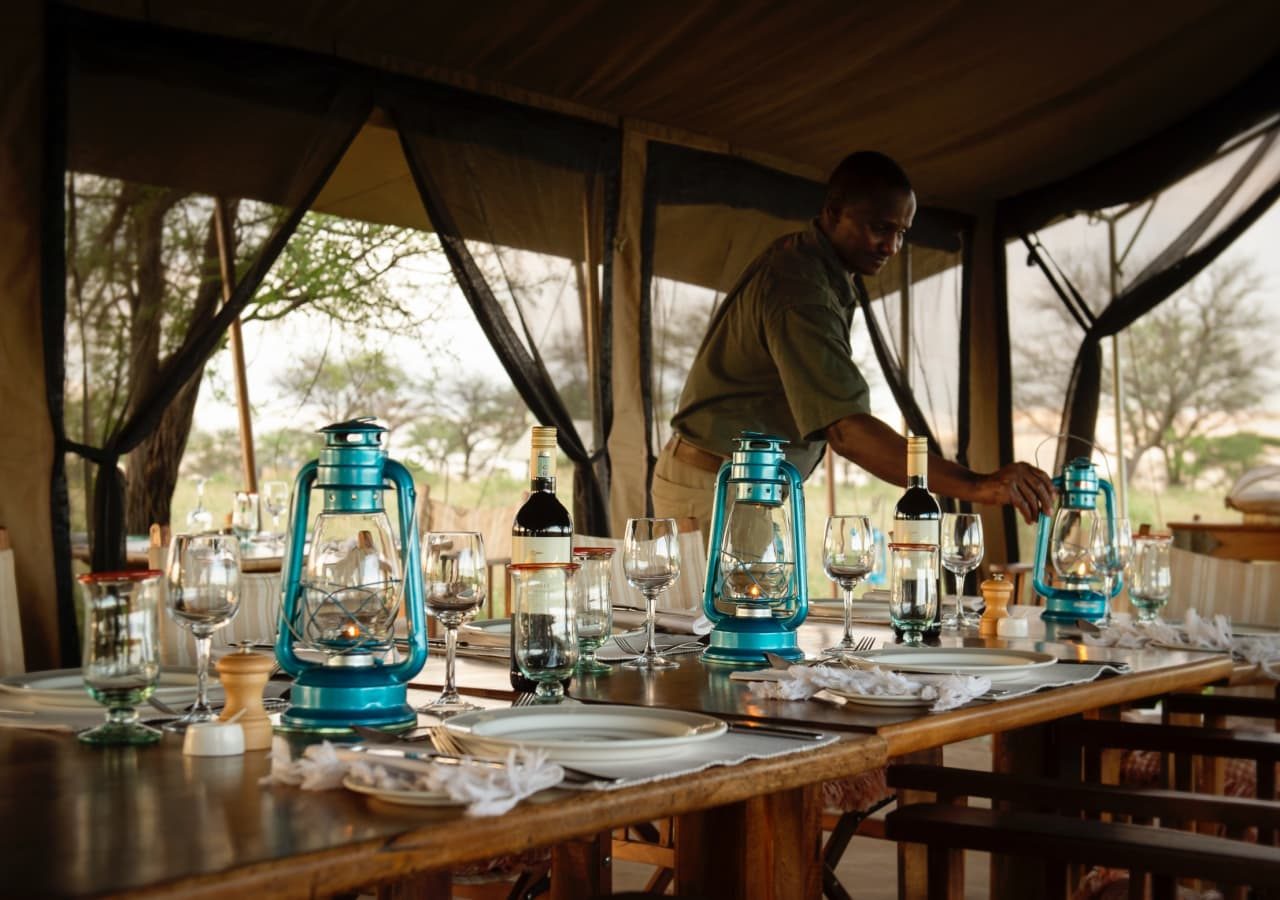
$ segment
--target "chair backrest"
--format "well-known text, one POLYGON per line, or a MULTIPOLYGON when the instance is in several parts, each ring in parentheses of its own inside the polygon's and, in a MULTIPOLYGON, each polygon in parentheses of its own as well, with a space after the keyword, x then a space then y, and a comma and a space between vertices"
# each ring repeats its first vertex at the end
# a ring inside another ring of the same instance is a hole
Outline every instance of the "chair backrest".
MULTIPOLYGON (((696 612, 701 610, 707 566, 707 555, 705 541, 695 519, 679 519, 680 532, 678 541, 681 561, 681 575, 672 586, 661 595, 659 608, 684 612, 696 612)), ((574 534, 574 547, 587 546, 612 547, 616 551, 613 558, 612 575, 613 603, 625 605, 644 605, 640 593, 627 583, 623 566, 623 540, 619 538, 607 538, 574 534)))

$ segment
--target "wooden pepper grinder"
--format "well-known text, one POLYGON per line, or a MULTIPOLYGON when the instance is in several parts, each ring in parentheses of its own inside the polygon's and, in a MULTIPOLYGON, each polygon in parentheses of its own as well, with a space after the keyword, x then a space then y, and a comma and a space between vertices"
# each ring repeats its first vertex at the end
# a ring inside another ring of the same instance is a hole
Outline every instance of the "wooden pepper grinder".
POLYGON ((1012 597, 1012 584, 1004 580, 1003 573, 997 572, 989 579, 983 581, 979 587, 985 604, 985 609, 979 623, 979 635, 985 637, 996 637, 998 633, 998 624, 1000 620, 1009 617, 1008 606, 1012 597))
POLYGON ((226 697, 226 705, 219 719, 226 720, 244 710, 239 722, 243 730, 246 750, 270 749, 272 741, 272 724, 263 704, 263 692, 274 664, 274 659, 264 654, 248 652, 240 652, 223 656, 216 664, 226 697))

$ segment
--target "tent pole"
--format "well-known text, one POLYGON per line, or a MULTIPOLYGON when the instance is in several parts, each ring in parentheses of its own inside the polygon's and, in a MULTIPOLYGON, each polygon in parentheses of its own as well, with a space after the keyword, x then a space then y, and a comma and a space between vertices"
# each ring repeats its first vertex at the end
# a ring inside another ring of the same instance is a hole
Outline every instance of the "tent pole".
MULTIPOLYGON (((251 416, 249 403, 246 370, 240 322, 238 316, 229 326, 229 346, 232 356, 237 402, 242 460, 243 480, 246 491, 253 493, 258 491, 251 416)), ((234 267, 232 263, 230 233, 225 200, 218 196, 215 200, 214 217, 224 304, 231 298, 234 282, 234 267)))
MULTIPOLYGON (((1124 421, 1123 417, 1124 401, 1119 338, 1117 334, 1111 334, 1113 409, 1117 463, 1116 479, 1118 483, 1116 487, 1119 517, 1128 517, 1127 491, 1127 465, 1123 429, 1124 421)), ((1108 229, 1110 302, 1114 302, 1118 293, 1119 262, 1116 249, 1116 217, 1106 218, 1108 229)))
MULTIPOLYGON (((899 352, 903 378, 907 388, 911 386, 911 309, 912 301, 911 266, 911 248, 909 243, 903 242, 900 253, 902 277, 901 291, 899 352)), ((904 435, 910 431, 904 416, 902 428, 904 435)))

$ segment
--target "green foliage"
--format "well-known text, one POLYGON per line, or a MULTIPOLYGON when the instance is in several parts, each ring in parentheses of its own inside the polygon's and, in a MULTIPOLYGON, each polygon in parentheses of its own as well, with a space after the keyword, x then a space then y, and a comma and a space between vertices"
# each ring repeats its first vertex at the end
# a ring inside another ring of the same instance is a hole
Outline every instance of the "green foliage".
POLYGON ((372 415, 392 432, 422 415, 433 388, 430 382, 418 380, 397 365, 381 350, 359 347, 348 355, 332 355, 326 350, 312 351, 295 358, 292 364, 275 382, 280 394, 313 413, 315 427, 372 415))
POLYGON ((507 450, 527 430, 529 414, 526 405, 513 386, 501 384, 481 374, 464 374, 436 390, 424 421, 417 423, 410 432, 411 443, 423 452, 432 464, 443 469, 448 457, 461 456, 462 468, 458 475, 465 481, 507 450))
POLYGON ((1250 469, 1260 464, 1268 448, 1280 447, 1280 439, 1251 432, 1239 432, 1235 434, 1220 436, 1197 436, 1190 439, 1186 446, 1187 455, 1184 459, 1184 471, 1189 484, 1193 485, 1207 475, 1218 474, 1217 483, 1224 485, 1233 482, 1250 469))

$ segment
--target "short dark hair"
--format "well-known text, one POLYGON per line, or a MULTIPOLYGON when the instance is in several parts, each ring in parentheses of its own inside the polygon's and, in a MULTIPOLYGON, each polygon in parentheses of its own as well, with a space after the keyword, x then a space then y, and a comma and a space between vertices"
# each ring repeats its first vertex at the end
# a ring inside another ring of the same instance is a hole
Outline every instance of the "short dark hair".
POLYGON ((836 210, 841 209, 854 199, 864 197, 875 190, 886 188, 911 192, 913 188, 904 170, 891 157, 876 151, 858 151, 847 156, 840 162, 830 176, 824 207, 836 210))

